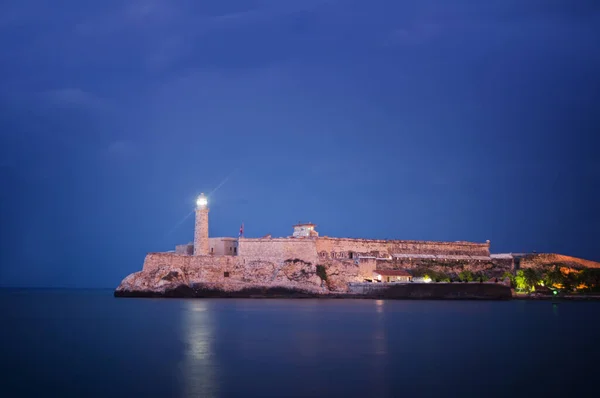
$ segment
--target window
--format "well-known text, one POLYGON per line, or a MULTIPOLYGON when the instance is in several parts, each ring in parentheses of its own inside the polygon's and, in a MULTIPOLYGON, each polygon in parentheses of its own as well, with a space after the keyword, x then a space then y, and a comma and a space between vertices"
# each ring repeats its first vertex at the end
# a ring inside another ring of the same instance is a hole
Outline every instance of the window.
POLYGON ((214 248, 211 247, 211 248, 210 252, 213 253, 214 252, 214 248))
POLYGON ((224 272, 224 277, 229 277, 230 275, 230 273, 228 272, 224 272))
POLYGON ((353 252, 349 252, 349 258, 352 259, 354 258, 354 253, 353 252))
POLYGON ((234 254, 237 254, 237 248, 235 247, 233 248, 234 254))

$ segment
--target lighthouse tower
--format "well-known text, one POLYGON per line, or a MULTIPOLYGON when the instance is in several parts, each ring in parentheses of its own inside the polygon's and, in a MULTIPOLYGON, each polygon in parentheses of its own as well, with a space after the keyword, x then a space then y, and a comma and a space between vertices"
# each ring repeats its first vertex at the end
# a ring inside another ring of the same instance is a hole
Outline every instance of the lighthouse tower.
POLYGON ((206 196, 202 193, 198 198, 196 204, 195 226, 194 239, 194 255, 209 255, 209 248, 208 215, 209 211, 208 206, 208 202, 206 196))

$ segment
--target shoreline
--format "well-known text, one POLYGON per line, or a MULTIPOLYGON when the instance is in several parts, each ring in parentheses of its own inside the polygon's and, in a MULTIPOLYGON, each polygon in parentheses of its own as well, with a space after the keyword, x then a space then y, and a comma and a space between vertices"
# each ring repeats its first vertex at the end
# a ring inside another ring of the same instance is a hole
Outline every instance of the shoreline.
POLYGON ((114 291, 114 297, 123 298, 257 298, 286 298, 297 299, 308 298, 331 299, 372 299, 377 300, 384 299, 407 300, 509 300, 513 298, 511 290, 508 286, 497 284, 473 284, 469 285, 449 284, 401 284, 386 286, 377 285, 369 287, 360 286, 347 292, 325 292, 305 289, 301 287, 271 286, 245 286, 234 289, 221 286, 197 285, 193 286, 183 285, 174 286, 163 290, 132 290, 118 289, 114 291))
POLYGON ((209 298, 228 299, 243 298, 256 299, 323 299, 338 300, 342 299, 363 300, 434 300, 467 301, 471 300, 484 301, 508 301, 512 300, 565 302, 570 301, 600 301, 600 295, 563 295, 559 296, 541 295, 532 296, 528 295, 513 295, 507 286, 499 286, 491 291, 487 289, 483 291, 468 291, 458 284, 449 290, 441 291, 435 288, 431 289, 432 285, 426 286, 414 286, 409 289, 393 286, 362 293, 346 293, 338 292, 322 293, 306 291, 298 288, 280 287, 252 287, 235 290, 226 290, 217 288, 197 287, 190 287, 186 285, 181 285, 164 291, 140 290, 131 291, 123 290, 114 290, 112 295, 116 298, 209 298))

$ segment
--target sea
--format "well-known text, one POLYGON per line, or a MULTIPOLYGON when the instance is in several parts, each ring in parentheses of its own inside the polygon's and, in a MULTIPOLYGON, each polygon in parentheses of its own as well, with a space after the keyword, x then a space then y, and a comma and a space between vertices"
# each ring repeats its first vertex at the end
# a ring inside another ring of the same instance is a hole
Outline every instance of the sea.
POLYGON ((8 290, 0 290, 0 397, 362 397, 549 397, 598 396, 600 364, 600 302, 504 301, 410 301, 343 299, 158 299, 114 298, 111 290, 8 290))

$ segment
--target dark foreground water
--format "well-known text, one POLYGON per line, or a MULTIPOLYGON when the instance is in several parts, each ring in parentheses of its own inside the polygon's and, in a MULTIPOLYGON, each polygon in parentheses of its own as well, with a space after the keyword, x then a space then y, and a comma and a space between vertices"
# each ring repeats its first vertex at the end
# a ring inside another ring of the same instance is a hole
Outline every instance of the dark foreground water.
POLYGON ((299 397, 316 396, 339 397, 420 397, 428 396, 489 397, 596 396, 600 366, 600 302, 561 303, 512 301, 502 302, 328 300, 225 299, 187 300, 165 299, 114 299, 111 291, 8 291, 0 291, 1 330, 0 335, 0 397, 299 397))

